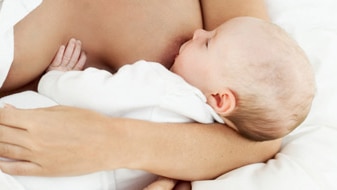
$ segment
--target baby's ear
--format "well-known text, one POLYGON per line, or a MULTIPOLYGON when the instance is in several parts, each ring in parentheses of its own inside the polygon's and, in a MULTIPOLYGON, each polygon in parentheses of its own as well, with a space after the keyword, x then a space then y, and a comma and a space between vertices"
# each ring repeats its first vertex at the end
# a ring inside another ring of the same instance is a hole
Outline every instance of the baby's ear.
POLYGON ((207 102, 218 114, 222 116, 226 116, 228 115, 235 109, 236 105, 236 97, 235 95, 230 89, 226 88, 219 92, 215 93, 212 94, 207 97, 207 102))

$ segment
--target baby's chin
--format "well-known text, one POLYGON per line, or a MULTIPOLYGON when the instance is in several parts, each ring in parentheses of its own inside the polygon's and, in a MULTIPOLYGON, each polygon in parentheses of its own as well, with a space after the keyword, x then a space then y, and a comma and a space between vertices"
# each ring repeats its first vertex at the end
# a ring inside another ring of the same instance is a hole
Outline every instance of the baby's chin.
POLYGON ((169 69, 171 72, 175 73, 175 59, 174 62, 169 69))

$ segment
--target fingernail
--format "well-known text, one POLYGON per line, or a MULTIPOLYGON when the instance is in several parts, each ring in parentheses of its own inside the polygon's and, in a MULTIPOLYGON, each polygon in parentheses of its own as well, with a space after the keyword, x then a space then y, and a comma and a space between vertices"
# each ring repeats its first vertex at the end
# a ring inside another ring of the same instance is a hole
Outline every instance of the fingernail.
POLYGON ((76 41, 76 39, 74 38, 72 38, 68 41, 71 43, 77 42, 76 41))

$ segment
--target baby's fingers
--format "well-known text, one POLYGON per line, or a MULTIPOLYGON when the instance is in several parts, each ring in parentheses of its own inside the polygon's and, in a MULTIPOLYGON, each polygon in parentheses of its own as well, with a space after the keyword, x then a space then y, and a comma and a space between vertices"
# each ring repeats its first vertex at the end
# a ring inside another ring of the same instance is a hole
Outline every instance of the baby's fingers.
POLYGON ((86 52, 82 52, 78 61, 75 65, 73 69, 74 70, 82 70, 86 62, 87 58, 86 54, 84 53, 86 52))
POLYGON ((59 49, 50 66, 48 67, 47 71, 51 70, 55 67, 59 67, 61 65, 63 57, 65 51, 65 47, 63 44, 59 49))
POLYGON ((78 40, 76 40, 72 38, 73 39, 70 39, 65 49, 64 55, 63 55, 61 63, 61 66, 66 67, 68 67, 69 62, 73 59, 74 59, 73 56, 75 50, 76 42, 78 40))
POLYGON ((178 181, 170 178, 163 177, 159 177, 158 179, 149 185, 145 188, 142 190, 172 190, 175 186, 177 182, 178 181))
MULTIPOLYGON (((70 56, 70 58, 68 62, 69 63, 65 63, 67 68, 70 70, 73 70, 76 65, 77 65, 81 55, 82 55, 82 48, 81 50, 82 46, 82 45, 81 41, 77 40, 73 41, 75 42, 71 42, 73 43, 73 48, 71 47, 68 48, 70 49, 69 52, 73 53, 70 56)), ((66 50, 66 54, 67 52, 68 47, 66 50)), ((63 59, 66 59, 66 55, 65 58, 63 59)), ((63 60, 66 61, 68 60, 63 60)))
POLYGON ((59 49, 52 63, 48 68, 47 71, 56 70, 63 71, 78 70, 82 70, 86 61, 86 56, 82 50, 82 42, 73 38, 72 39, 71 38, 66 46, 62 45, 59 49))

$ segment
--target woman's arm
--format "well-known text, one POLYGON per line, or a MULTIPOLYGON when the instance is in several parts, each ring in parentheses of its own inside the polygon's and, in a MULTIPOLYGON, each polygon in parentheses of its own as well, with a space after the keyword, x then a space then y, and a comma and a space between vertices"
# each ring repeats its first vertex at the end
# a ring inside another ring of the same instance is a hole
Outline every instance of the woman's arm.
POLYGON ((222 23, 234 17, 241 16, 248 16, 257 17, 263 19, 269 20, 269 18, 264 0, 200 0, 203 16, 204 28, 207 30, 211 30, 213 29, 222 23))
POLYGON ((210 125, 196 124, 162 124, 126 119, 120 119, 104 116, 91 111, 63 106, 58 106, 45 109, 23 110, 8 107, 0 110, 0 156, 21 160, 16 162, 0 162, 0 169, 7 173, 15 175, 41 175, 45 176, 76 175, 103 170, 120 168, 141 169, 164 176, 186 180, 211 179, 223 173, 247 164, 257 162, 262 162, 272 157, 279 149, 280 141, 264 142, 251 142, 241 137, 230 129, 219 124, 210 125))
POLYGON ((131 138, 135 144, 128 143, 129 147, 138 159, 134 161, 134 157, 130 158, 132 160, 127 164, 135 163, 131 165, 127 165, 135 169, 141 169, 167 177, 191 181, 196 180, 211 179, 236 168, 249 164, 259 162, 263 162, 271 158, 279 149, 280 145, 280 141, 266 142, 254 142, 244 139, 228 127, 218 124, 213 124, 209 125, 193 123, 189 124, 162 124, 159 126, 155 123, 143 123, 135 122, 133 125, 136 130, 124 128, 123 134, 131 135, 126 140, 131 138))

